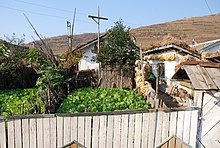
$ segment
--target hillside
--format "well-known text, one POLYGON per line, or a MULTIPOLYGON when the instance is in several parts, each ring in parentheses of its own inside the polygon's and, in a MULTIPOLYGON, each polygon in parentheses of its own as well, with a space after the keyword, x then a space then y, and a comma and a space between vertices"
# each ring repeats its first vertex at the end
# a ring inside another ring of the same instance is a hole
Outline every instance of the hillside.
MULTIPOLYGON (((166 35, 170 34, 170 35, 175 37, 180 38, 185 41, 189 44, 191 44, 193 39, 198 43, 216 39, 220 39, 220 14, 216 14, 218 15, 214 15, 199 17, 186 18, 181 20, 159 24, 148 26, 136 28, 131 30, 132 35, 136 37, 138 44, 142 46, 143 47, 161 40, 166 35)), ((49 45, 54 51, 56 53, 62 53, 66 50, 68 49, 67 46, 68 40, 67 42, 67 37, 65 34, 64 36, 60 36, 49 38, 46 41, 49 45)), ((73 40, 73 46, 75 47, 82 44, 87 42, 97 37, 98 36, 94 33, 87 33, 89 34, 74 35, 73 40)), ((33 44, 29 43, 28 45, 29 47, 33 44)))
MULTIPOLYGON (((61 35, 63 36, 59 36, 48 38, 44 40, 47 45, 51 48, 52 48, 55 54, 60 54, 67 50, 68 50, 68 39, 67 35, 61 35)), ((87 34, 83 34, 75 35, 73 37, 73 48, 80 45, 85 43, 91 40, 96 38, 98 36, 94 33, 85 33, 87 34)), ((25 44, 25 46, 29 47, 33 47, 33 44, 31 43, 27 43, 29 44, 25 44)))
POLYGON ((146 46, 149 44, 157 42, 155 41, 160 41, 166 35, 170 34, 170 35, 175 37, 180 38, 185 41, 189 44, 191 44, 193 39, 198 43, 199 43, 220 38, 220 14, 216 15, 213 15, 201 17, 197 17, 189 18, 184 19, 160 24, 132 29, 131 32, 136 38, 140 46, 140 43, 142 47, 146 46))

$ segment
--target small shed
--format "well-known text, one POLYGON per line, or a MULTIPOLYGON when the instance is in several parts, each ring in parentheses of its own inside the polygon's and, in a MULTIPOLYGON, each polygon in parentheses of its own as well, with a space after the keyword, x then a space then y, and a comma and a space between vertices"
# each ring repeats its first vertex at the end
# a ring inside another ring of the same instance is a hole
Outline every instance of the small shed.
POLYGON ((193 103, 190 105, 196 106, 201 108, 201 113, 199 118, 198 127, 198 131, 197 135, 200 142, 204 147, 220 147, 219 141, 220 137, 219 130, 220 132, 220 113, 219 115, 220 109, 220 63, 208 63, 200 62, 195 64, 185 63, 185 65, 182 65, 180 69, 176 72, 172 78, 173 85, 177 85, 179 89, 182 88, 192 93, 193 97, 193 103))
POLYGON ((193 101, 191 105, 197 105, 198 97, 196 97, 196 94, 199 94, 205 91, 207 92, 210 91, 216 91, 220 90, 220 64, 218 63, 204 62, 198 62, 195 61, 191 62, 183 62, 182 65, 173 76, 171 82, 172 80, 172 84, 173 88, 174 86, 178 87, 179 90, 182 89, 186 91, 187 93, 188 94, 192 96, 193 101))

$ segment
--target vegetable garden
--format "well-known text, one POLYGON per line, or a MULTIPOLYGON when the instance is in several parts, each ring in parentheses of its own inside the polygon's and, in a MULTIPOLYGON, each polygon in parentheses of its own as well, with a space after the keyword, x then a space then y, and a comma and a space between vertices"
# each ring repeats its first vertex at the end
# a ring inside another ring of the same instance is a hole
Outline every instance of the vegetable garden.
MULTIPOLYGON (((130 90, 113 88, 83 88, 77 90, 74 92, 70 93, 61 105, 57 112, 60 113, 69 113, 86 112, 84 111, 91 112, 103 112, 120 110, 139 109, 147 109, 151 106, 144 100, 143 95, 137 92, 134 92, 130 90)), ((44 113, 44 105, 42 100, 38 97, 36 88, 31 89, 17 90, 8 90, 0 91, 0 116, 4 115, 5 116, 18 115, 23 114, 44 113)))

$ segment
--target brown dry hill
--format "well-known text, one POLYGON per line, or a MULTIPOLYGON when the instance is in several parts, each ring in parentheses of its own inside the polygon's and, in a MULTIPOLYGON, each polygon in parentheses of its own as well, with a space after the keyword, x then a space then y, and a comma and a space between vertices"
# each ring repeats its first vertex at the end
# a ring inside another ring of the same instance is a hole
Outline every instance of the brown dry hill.
MULTIPOLYGON (((159 24, 132 29, 131 32, 136 38, 139 45, 141 44, 142 47, 145 47, 158 41, 162 40, 164 36, 168 35, 168 34, 175 37, 180 38, 185 41, 189 44, 191 44, 193 39, 198 43, 216 39, 220 39, 220 14, 215 14, 217 15, 212 15, 200 17, 196 17, 188 18, 171 22, 170 22, 159 24)), ((49 38, 46 41, 49 45, 54 51, 56 53, 63 53, 66 49, 67 51, 67 45, 68 41, 66 35, 62 36, 60 36, 49 38)), ((98 36, 94 33, 87 33, 89 34, 74 35, 73 41, 74 40, 73 46, 78 46, 91 40, 96 38, 98 36)), ((27 45, 31 46, 31 43, 27 45)))
MULTIPOLYGON (((47 45, 47 46, 51 48, 55 54, 61 54, 65 52, 67 49, 68 51, 68 39, 67 35, 61 35, 63 36, 59 36, 48 38, 44 40, 47 45)), ((87 33, 83 34, 75 35, 73 37, 73 47, 76 47, 83 44, 87 43, 87 42, 96 38, 97 38, 97 35, 94 33, 87 33)), ((24 45, 28 47, 33 47, 33 43, 32 42, 30 43, 24 45)))
POLYGON ((131 32, 136 38, 139 44, 141 44, 143 48, 144 47, 148 45, 162 40, 164 36, 170 34, 170 35, 175 37, 180 38, 185 41, 189 44, 191 44, 193 39, 198 43, 205 42, 210 40, 219 39, 220 37, 220 14, 215 14, 217 15, 212 15, 201 17, 196 17, 188 18, 171 22, 170 22, 143 27, 132 29, 131 32))

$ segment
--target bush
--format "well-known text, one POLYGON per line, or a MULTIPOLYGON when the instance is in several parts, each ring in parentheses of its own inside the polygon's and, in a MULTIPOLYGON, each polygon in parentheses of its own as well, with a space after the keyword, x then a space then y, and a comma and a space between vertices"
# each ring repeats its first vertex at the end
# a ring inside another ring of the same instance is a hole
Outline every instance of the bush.
POLYGON ((101 112, 110 111, 121 110, 140 109, 146 109, 150 108, 150 105, 144 99, 143 95, 142 95, 137 92, 133 92, 130 90, 111 88, 99 88, 95 89, 91 88, 82 88, 68 95, 67 99, 62 103, 58 111, 58 113, 72 113, 83 112, 86 110, 93 112, 101 112))
POLYGON ((35 89, 26 89, 20 90, 22 89, 14 90, 8 90, 0 91, 0 115, 9 116, 13 115, 30 114, 36 112, 36 106, 40 111, 38 112, 42 112, 44 111, 43 106, 43 102, 39 99, 37 99, 37 89, 33 88, 35 89))

